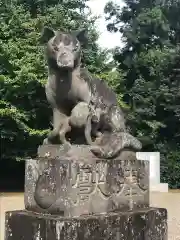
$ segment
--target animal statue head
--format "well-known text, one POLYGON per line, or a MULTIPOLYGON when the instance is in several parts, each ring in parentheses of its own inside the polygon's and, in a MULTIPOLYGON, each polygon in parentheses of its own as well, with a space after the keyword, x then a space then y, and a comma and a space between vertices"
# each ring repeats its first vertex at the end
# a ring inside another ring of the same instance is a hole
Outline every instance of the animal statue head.
POLYGON ((77 67, 80 63, 81 57, 81 45, 85 44, 87 41, 86 33, 86 29, 81 30, 77 31, 73 31, 69 33, 67 33, 60 31, 56 31, 50 28, 46 27, 45 27, 41 36, 41 42, 47 44, 46 49, 46 54, 48 62, 55 67, 64 70, 72 70, 77 67))

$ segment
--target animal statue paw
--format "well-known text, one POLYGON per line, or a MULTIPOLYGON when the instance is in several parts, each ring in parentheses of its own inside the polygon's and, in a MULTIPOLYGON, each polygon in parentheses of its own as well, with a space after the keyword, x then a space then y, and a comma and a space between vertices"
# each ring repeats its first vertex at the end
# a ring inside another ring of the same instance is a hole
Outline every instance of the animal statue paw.
POLYGON ((66 149, 68 151, 71 147, 71 143, 67 141, 64 143, 64 149, 66 149))

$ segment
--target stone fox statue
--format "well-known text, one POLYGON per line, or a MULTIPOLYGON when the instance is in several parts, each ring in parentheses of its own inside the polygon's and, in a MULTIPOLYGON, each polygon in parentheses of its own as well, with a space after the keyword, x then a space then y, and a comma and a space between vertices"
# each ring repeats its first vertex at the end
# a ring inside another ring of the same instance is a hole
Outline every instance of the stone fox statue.
POLYGON ((113 157, 113 152, 117 153, 124 147, 133 146, 137 149, 138 144, 134 144, 134 141, 125 141, 127 134, 123 135, 125 128, 125 120, 123 112, 118 106, 118 104, 115 93, 111 89, 105 82, 92 76, 85 68, 81 68, 81 45, 87 43, 86 30, 76 31, 69 33, 58 31, 45 27, 41 39, 43 43, 46 43, 46 55, 48 66, 48 80, 46 86, 46 93, 47 99, 51 106, 53 111, 53 129, 43 143, 52 143, 58 136, 60 141, 63 144, 69 143, 66 138, 66 134, 71 131, 73 126, 84 127, 85 129, 85 134, 87 143, 94 145, 96 141, 93 143, 91 139, 91 133, 100 138, 99 142, 102 146, 95 146, 92 150, 93 153, 99 156, 106 157, 113 157), (109 153, 109 149, 104 143, 107 136, 111 136, 113 143, 112 145, 114 150, 111 154, 107 154, 107 150, 109 153), (120 134, 119 141, 116 141, 117 138, 116 133, 120 134), (103 132, 108 133, 102 136, 100 137, 103 132), (85 105, 87 104, 88 110, 85 105))
POLYGON ((52 143, 53 139, 59 135, 60 143, 67 143, 66 134, 71 129, 68 124, 70 115, 73 108, 80 102, 84 102, 88 104, 100 105, 109 106, 113 105, 117 106, 117 101, 115 93, 108 86, 105 82, 92 76, 85 68, 81 68, 81 45, 87 43, 86 30, 74 31, 70 33, 66 33, 59 31, 55 31, 52 29, 45 27, 41 37, 41 41, 46 44, 46 55, 48 66, 48 80, 45 88, 47 99, 51 106, 53 111, 53 129, 43 143, 52 143))

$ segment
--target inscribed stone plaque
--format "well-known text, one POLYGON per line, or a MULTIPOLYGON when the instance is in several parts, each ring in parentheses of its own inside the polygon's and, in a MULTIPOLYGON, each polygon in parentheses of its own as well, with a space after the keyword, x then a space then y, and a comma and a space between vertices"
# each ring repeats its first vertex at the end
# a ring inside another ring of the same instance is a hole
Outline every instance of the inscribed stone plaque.
POLYGON ((148 166, 148 161, 143 161, 121 159, 106 160, 95 158, 90 161, 86 161, 86 155, 83 151, 83 157, 77 154, 73 160, 72 153, 63 155, 58 158, 40 157, 36 159, 32 159, 26 160, 25 198, 25 209, 37 212, 57 214, 68 216, 78 216, 86 214, 105 213, 118 210, 125 211, 148 207, 149 205, 149 189, 148 166))

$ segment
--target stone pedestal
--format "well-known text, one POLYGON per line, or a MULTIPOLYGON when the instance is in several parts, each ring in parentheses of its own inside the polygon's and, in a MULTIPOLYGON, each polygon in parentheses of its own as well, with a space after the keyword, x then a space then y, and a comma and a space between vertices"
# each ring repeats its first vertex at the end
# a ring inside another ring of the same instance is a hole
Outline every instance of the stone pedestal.
POLYGON ((138 161, 136 158, 136 153, 128 150, 123 150, 117 158, 109 160, 101 159, 94 156, 87 145, 82 146, 73 145, 70 149, 65 146, 53 145, 45 145, 38 148, 38 157, 35 159, 30 159, 26 160, 25 186, 25 211, 14 211, 6 213, 6 225, 5 240, 68 240, 149 240, 167 240, 167 213, 165 209, 149 208, 149 161, 138 161))
POLYGON ((73 146, 70 151, 64 151, 64 148, 59 148, 59 146, 44 146, 39 149, 39 158, 35 159, 26 160, 25 189, 25 208, 30 211, 45 213, 58 214, 69 217, 76 217, 85 214, 92 214, 105 213, 115 211, 126 211, 149 207, 149 181, 148 174, 149 170, 147 161, 137 161, 134 154, 128 151, 124 151, 117 159, 109 160, 98 159, 91 153, 88 146, 73 146))
POLYGON ((167 240, 167 213, 165 209, 149 208, 137 211, 129 212, 114 213, 99 215, 87 216, 75 218, 67 218, 56 216, 40 214, 26 211, 22 211, 6 212, 6 221, 5 240, 30 240, 34 239, 39 240, 167 240))

